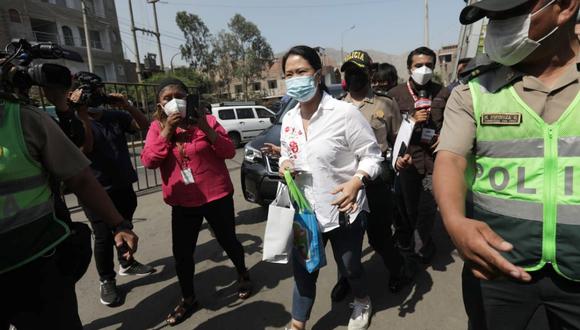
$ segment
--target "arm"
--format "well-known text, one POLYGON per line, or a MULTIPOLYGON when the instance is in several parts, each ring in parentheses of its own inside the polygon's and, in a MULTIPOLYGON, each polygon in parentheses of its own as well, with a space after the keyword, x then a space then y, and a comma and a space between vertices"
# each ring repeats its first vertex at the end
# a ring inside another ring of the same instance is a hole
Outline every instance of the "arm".
POLYGON ((146 129, 149 125, 149 121, 145 115, 135 107, 129 103, 127 97, 120 93, 113 93, 108 95, 116 100, 116 102, 112 104, 112 106, 121 108, 129 113, 133 119, 130 126, 133 131, 137 131, 146 129))
POLYGON ((212 146, 215 151, 217 156, 224 159, 231 159, 235 157, 236 151, 235 147, 224 128, 220 125, 214 117, 210 115, 202 114, 202 117, 206 120, 200 121, 199 126, 204 132, 207 136, 212 146))
POLYGON ((85 105, 80 105, 77 111, 77 115, 82 124, 84 132, 84 141, 81 147, 80 146, 81 151, 85 154, 89 154, 92 152, 94 145, 94 140, 92 128, 91 120, 88 114, 88 107, 85 105))
POLYGON ((158 168, 169 154, 171 150, 171 146, 170 137, 164 136, 160 127, 160 122, 156 121, 150 125, 146 138, 146 140, 141 155, 142 164, 147 168, 152 169, 158 168))

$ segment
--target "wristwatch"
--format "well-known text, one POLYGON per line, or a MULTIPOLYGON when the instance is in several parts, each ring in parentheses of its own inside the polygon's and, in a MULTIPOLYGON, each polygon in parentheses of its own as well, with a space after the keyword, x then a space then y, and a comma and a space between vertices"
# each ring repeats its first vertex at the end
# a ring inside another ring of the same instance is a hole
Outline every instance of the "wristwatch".
POLYGON ((362 183, 363 187, 365 187, 367 186, 369 182, 368 178, 364 175, 359 173, 357 173, 353 176, 359 179, 362 183))

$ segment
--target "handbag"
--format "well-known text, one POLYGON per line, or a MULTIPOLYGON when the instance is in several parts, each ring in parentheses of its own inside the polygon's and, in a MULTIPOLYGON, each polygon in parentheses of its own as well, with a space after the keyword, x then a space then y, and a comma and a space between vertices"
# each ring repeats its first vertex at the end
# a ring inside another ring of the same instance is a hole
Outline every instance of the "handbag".
POLYGON ((326 265, 326 260, 324 246, 322 240, 322 235, 319 230, 317 219, 310 205, 297 186, 288 170, 284 174, 291 200, 294 206, 295 210, 293 226, 293 238, 294 247, 293 251, 306 269, 309 273, 313 273, 326 265))
POLYGON ((288 263, 288 256, 290 255, 292 247, 292 228, 294 219, 295 211, 291 204, 287 186, 279 182, 275 200, 269 206, 263 245, 263 253, 262 260, 273 263, 280 263, 284 264, 288 263))

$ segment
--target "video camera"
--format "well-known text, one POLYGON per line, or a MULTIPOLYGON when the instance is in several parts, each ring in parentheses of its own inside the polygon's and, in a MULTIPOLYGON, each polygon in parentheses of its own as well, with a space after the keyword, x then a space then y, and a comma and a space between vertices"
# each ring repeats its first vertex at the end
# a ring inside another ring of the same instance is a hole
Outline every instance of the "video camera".
POLYGON ((32 86, 51 87, 56 87, 66 89, 70 88, 71 82, 71 73, 69 69, 61 65, 51 63, 31 64, 36 59, 65 59, 79 62, 83 62, 81 55, 72 51, 66 50, 51 42, 29 42, 24 39, 18 39, 11 42, 7 45, 4 52, 0 52, 0 96, 5 96, 14 97, 18 99, 28 99, 28 92, 32 86))
POLYGON ((104 104, 113 104, 117 101, 117 98, 107 95, 104 89, 104 84, 99 76, 89 72, 78 72, 73 76, 75 90, 81 90, 81 95, 75 100, 70 102, 76 105, 85 105, 91 107, 97 107, 104 104))

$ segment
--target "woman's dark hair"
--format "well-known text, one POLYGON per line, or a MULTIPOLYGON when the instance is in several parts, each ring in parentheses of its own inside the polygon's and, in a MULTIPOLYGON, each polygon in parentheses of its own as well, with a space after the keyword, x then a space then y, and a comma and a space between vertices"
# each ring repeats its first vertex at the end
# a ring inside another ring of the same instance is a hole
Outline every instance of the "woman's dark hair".
POLYGON ((420 47, 410 52, 407 59, 407 69, 411 69, 413 58, 414 56, 419 55, 424 55, 429 56, 433 58, 433 65, 435 65, 437 60, 437 59, 436 55, 434 51, 427 47, 420 47))
POLYGON ((380 63, 376 72, 373 76, 373 81, 382 82, 387 82, 390 84, 396 84, 398 81, 398 74, 396 69, 392 64, 388 63, 380 63))
MULTIPOLYGON (((283 74, 285 74, 285 70, 287 59, 292 55, 297 55, 305 59, 313 68, 316 71, 322 70, 322 62, 319 55, 316 50, 308 46, 302 45, 292 47, 283 57, 282 60, 282 66, 283 74)), ((323 91, 329 92, 322 78, 321 80, 320 86, 323 91)))
POLYGON ((156 98, 159 102, 159 98, 164 89, 169 86, 177 86, 182 89, 187 93, 187 86, 180 80, 176 78, 171 77, 163 79, 159 82, 157 87, 156 90, 156 98))

